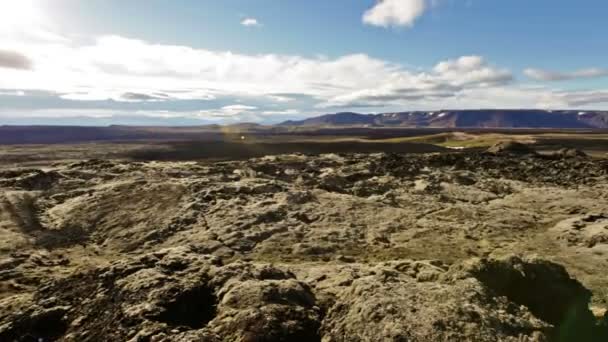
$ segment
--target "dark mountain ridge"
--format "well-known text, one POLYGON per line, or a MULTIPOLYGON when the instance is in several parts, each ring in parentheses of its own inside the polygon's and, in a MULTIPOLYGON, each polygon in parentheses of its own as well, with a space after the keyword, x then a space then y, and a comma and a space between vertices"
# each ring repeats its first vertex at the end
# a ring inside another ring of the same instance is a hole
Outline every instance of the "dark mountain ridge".
POLYGON ((397 127, 412 128, 428 127, 433 128, 542 128, 563 129, 608 128, 608 111, 588 111, 566 110, 553 111, 545 110, 444 110, 440 111, 415 111, 374 114, 342 113, 329 114, 297 121, 287 121, 279 125, 284 126, 319 126, 324 127, 333 126, 397 127))

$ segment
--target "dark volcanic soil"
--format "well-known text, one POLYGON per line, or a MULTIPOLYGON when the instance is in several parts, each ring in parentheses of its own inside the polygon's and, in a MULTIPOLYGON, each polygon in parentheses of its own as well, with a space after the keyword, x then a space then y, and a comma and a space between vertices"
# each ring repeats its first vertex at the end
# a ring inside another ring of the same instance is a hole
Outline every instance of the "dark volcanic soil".
POLYGON ((500 150, 495 153, 468 153, 406 155, 382 154, 328 154, 316 156, 293 154, 219 163, 175 162, 133 162, 98 160, 56 164, 43 168, 0 170, 0 341, 339 341, 607 341, 608 289, 608 162, 574 154, 549 156, 500 150))

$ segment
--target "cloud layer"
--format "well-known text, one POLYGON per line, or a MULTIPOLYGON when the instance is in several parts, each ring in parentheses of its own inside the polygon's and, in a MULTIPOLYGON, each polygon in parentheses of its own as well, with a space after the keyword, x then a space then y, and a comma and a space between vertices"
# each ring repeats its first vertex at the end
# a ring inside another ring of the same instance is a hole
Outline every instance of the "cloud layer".
POLYGON ((524 70, 524 74, 530 78, 539 81, 559 81, 579 79, 593 78, 604 77, 608 76, 608 69, 594 68, 583 69, 571 72, 565 72, 553 71, 533 68, 529 68, 524 70))
POLYGON ((76 46, 65 44, 53 44, 14 46, 28 56, 36 66, 36 71, 0 70, 0 89, 42 90, 56 93, 63 99, 85 101, 113 100, 117 102, 197 100, 211 100, 221 97, 249 97, 264 98, 267 102, 287 104, 297 98, 307 97, 316 102, 316 107, 348 106, 365 102, 376 107, 380 101, 397 101, 430 100, 455 96, 464 89, 496 86, 508 84, 514 78, 508 70, 490 65, 481 56, 467 56, 439 62, 431 71, 411 71, 402 66, 361 54, 347 55, 332 59, 269 54, 263 55, 246 55, 223 51, 214 51, 180 46, 156 44, 117 36, 103 36, 92 45, 76 46))

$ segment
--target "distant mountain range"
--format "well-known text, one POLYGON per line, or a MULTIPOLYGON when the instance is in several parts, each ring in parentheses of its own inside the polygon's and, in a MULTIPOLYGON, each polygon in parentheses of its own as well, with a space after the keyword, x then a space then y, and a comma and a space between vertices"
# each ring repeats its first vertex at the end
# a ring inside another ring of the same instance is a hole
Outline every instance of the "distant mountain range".
POLYGON ((608 111, 584 111, 562 110, 558 111, 538 110, 447 110, 443 111, 417 111, 376 114, 363 114, 348 112, 329 114, 297 121, 285 121, 279 126, 316 127, 392 127, 414 128, 418 127, 439 128, 544 128, 565 129, 608 128, 608 111))
POLYGON ((132 126, 116 125, 95 127, 91 126, 84 127, 64 125, 0 125, 0 144, 38 144, 116 141, 128 142, 139 141, 239 141, 253 135, 268 136, 290 134, 325 135, 367 135, 382 136, 386 138, 404 136, 404 129, 413 128, 433 129, 441 131, 488 129, 507 130, 517 128, 526 129, 608 129, 608 111, 555 111, 533 110, 447 110, 431 112, 423 111, 375 114, 343 113, 329 114, 296 121, 288 121, 275 125, 262 125, 254 123, 239 123, 223 126, 214 124, 185 126, 132 126))

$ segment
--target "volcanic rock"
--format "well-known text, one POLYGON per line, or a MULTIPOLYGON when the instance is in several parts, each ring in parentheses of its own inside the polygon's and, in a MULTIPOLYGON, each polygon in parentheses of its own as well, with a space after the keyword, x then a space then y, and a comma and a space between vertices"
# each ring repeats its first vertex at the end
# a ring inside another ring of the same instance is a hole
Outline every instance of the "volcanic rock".
POLYGON ((487 149, 486 152, 491 154, 495 154, 499 155, 499 154, 522 155, 535 155, 536 151, 528 145, 521 143, 513 141, 509 141, 505 142, 500 142, 487 149))

